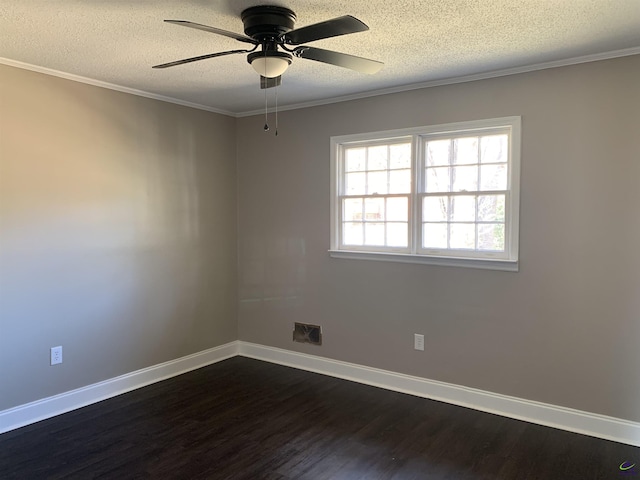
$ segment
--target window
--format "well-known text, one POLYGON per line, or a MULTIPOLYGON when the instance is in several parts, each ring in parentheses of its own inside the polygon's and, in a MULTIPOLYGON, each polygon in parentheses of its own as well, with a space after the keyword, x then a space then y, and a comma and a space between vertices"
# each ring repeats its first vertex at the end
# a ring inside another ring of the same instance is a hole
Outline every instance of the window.
POLYGON ((331 256, 340 257, 454 265, 517 271, 518 248, 520 117, 503 118, 357 135, 332 137, 332 235, 331 256))

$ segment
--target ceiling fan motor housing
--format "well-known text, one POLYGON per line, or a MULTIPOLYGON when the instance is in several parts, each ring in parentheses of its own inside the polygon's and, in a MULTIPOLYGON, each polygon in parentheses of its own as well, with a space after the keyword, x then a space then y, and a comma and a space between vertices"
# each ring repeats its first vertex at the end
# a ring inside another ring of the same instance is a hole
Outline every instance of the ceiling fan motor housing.
POLYGON ((257 6, 246 9, 241 13, 241 17, 244 27, 244 31, 246 35, 260 42, 272 40, 292 30, 296 20, 296 16, 293 11, 283 7, 275 6, 257 6))
MULTIPOLYGON (((241 14, 245 35, 184 20, 164 20, 169 23, 210 32, 252 45, 252 48, 232 50, 183 59, 154 66, 153 68, 166 68, 202 60, 234 54, 247 53, 247 60, 261 77, 269 79, 276 79, 285 72, 291 63, 293 56, 300 58, 351 69, 358 72, 374 74, 383 66, 382 62, 303 45, 309 42, 368 30, 367 25, 353 16, 345 15, 295 29, 296 15, 291 9, 273 5, 263 5, 246 8, 241 14)), ((265 82, 266 88, 278 85, 274 82, 265 82)))

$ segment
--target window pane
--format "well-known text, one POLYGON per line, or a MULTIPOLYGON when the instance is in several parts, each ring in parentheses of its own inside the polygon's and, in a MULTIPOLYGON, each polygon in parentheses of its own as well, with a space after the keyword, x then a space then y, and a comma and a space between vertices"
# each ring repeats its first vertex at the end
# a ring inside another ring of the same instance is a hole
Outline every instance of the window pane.
POLYGON ((452 198, 451 205, 451 220, 455 222, 464 222, 466 221, 475 222, 476 215, 475 210, 476 206, 475 201, 475 196, 456 196, 452 198))
POLYGON ((450 247, 453 249, 475 249, 475 224, 451 224, 450 231, 450 247))
POLYGON ((403 252, 409 255, 505 260, 512 257, 511 247, 517 248, 518 231, 511 228, 511 222, 517 222, 519 210, 519 178, 511 176, 512 169, 519 169, 519 151, 511 151, 512 141, 519 143, 519 138, 511 136, 519 133, 519 117, 496 119, 447 125, 438 131, 432 126, 421 131, 414 128, 400 131, 332 137, 332 143, 337 149, 332 156, 332 171, 340 175, 331 190, 335 192, 332 231, 337 226, 340 230, 332 239, 332 248, 342 248, 346 251, 403 252))
POLYGON ((345 222, 343 225, 343 244, 348 245, 363 245, 363 223, 355 223, 357 222, 349 223, 345 222))
POLYGON ((485 165, 481 166, 480 171, 481 181, 480 186, 480 190, 506 190, 507 186, 507 164, 500 164, 498 165, 485 165))
POLYGON ((473 164, 478 163, 478 137, 470 137, 466 138, 459 138, 454 140, 454 150, 455 154, 454 159, 454 164, 473 164))
POLYGON ((395 247, 408 247, 408 223, 387 223, 387 245, 395 247))
POLYGON ((507 162, 507 155, 508 137, 505 133, 501 135, 481 136, 481 163, 490 163, 507 162))
POLYGON ((423 202, 423 212, 422 210, 423 221, 432 222, 444 222, 448 221, 448 211, 449 209, 448 204, 449 198, 446 196, 431 196, 427 197, 424 197, 423 202))
POLYGON ((493 221, 504 222, 505 218, 505 195, 480 195, 478 198, 478 221, 493 221))
POLYGON ((448 224, 443 224, 425 223, 423 226, 423 248, 448 248, 447 242, 448 228, 448 224))
POLYGON ((389 168, 394 169, 403 169, 411 167, 411 144, 407 143, 408 144, 392 145, 390 147, 390 164, 389 168))
POLYGON ((363 201, 360 197, 355 199, 344 199, 343 220, 346 221, 362 221, 363 215, 362 209, 363 207, 363 201))
POLYGON ((381 146, 369 147, 368 150, 368 161, 367 170, 387 170, 387 148, 386 144, 381 146))
POLYGON ((408 221, 408 198, 404 197, 403 198, 397 197, 392 198, 388 198, 386 205, 387 206, 386 213, 386 219, 389 221, 408 221))
POLYGON ((389 193, 410 193, 411 189, 411 170, 391 170, 389 173, 389 193))
POLYGON ((497 222, 496 224, 483 224, 478 226, 478 250, 504 251, 505 245, 505 225, 497 222))
POLYGON ((365 244, 372 246, 385 246, 385 223, 365 223, 365 244))
POLYGON ((366 175, 368 175, 367 194, 386 194, 388 186, 387 185, 387 171, 382 172, 370 172, 366 175))
POLYGON ((477 184, 478 166, 465 166, 463 167, 453 167, 453 182, 452 191, 477 191, 477 184))
POLYGON ((427 168, 426 173, 426 193, 444 192, 450 191, 450 168, 446 167, 440 167, 438 168, 427 168))
POLYGON ((349 149, 346 149, 345 153, 346 161, 345 171, 349 172, 352 171, 361 171, 365 170, 365 148, 353 148, 349 149))
POLYGON ((345 193, 349 195, 360 195, 365 194, 365 185, 366 180, 365 173, 349 173, 345 175, 346 177, 346 184, 345 193))
POLYGON ((430 141, 426 143, 427 166, 436 166, 449 165, 451 141, 447 139, 445 140, 440 140, 430 141))
POLYGON ((385 210, 384 212, 385 204, 385 198, 366 198, 365 201, 365 221, 384 221, 385 217, 385 210))

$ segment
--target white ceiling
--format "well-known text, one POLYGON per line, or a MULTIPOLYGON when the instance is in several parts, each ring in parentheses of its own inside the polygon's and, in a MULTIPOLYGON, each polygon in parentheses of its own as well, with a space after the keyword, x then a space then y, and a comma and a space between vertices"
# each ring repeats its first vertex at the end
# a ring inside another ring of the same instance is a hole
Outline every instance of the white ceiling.
MULTIPOLYGON (((298 58, 284 75, 282 86, 277 90, 280 107, 322 102, 339 97, 357 96, 407 86, 514 69, 518 70, 586 59, 640 53, 640 0, 339 0, 285 0, 276 2, 260 0, 90 0, 0 0, 0 62, 109 84, 128 91, 136 90, 213 110, 237 115, 257 111, 265 105, 265 91, 259 89, 259 79, 242 54, 220 57, 162 70, 152 69, 152 65, 213 52, 243 48, 247 45, 226 37, 165 23, 163 19, 188 20, 243 34, 240 12, 247 7, 262 4, 273 4, 288 7, 296 13, 299 27, 347 14, 353 15, 369 25, 370 31, 314 42, 313 46, 384 61, 385 67, 373 76, 298 58)), ((273 104, 274 88, 267 91, 273 104)))

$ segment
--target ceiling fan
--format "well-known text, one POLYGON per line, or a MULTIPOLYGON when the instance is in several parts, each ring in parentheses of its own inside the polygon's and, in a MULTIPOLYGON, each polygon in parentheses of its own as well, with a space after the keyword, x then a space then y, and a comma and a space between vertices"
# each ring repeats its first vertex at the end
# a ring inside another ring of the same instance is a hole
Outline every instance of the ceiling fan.
POLYGON ((165 22, 218 34, 252 45, 252 48, 226 51, 193 57, 153 66, 153 68, 166 68, 206 59, 234 54, 247 53, 247 61, 261 77, 261 88, 270 88, 280 84, 282 75, 291 63, 293 57, 312 60, 346 68, 362 73, 373 74, 382 69, 382 62, 328 50, 307 46, 301 44, 322 39, 369 30, 368 26, 353 16, 347 15, 299 28, 293 29, 296 18, 295 13, 290 9, 278 6, 256 6, 244 10, 241 14, 245 35, 240 34, 184 20, 165 20, 165 22))

